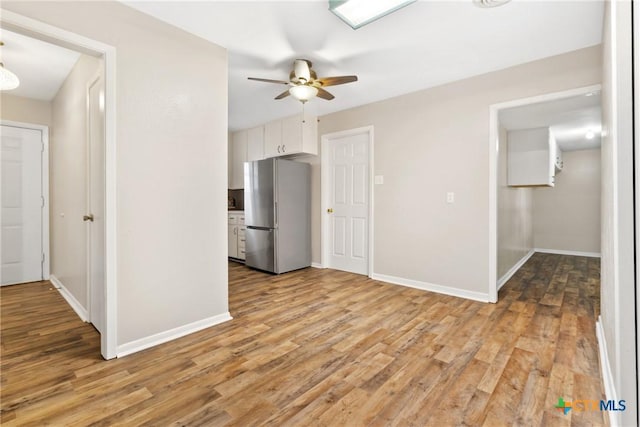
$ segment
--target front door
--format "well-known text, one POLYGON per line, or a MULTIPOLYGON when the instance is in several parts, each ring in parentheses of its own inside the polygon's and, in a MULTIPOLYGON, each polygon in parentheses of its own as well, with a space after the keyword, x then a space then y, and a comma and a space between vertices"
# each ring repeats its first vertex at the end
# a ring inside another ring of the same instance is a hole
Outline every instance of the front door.
POLYGON ((44 260, 43 243, 43 219, 45 202, 43 192, 43 131, 2 124, 0 128, 1 152, 1 242, 0 257, 1 261, 0 284, 6 285, 43 280, 43 264, 44 260))
POLYGON ((365 132, 337 138, 331 138, 328 143, 329 153, 329 198, 329 204, 326 213, 329 220, 329 233, 328 246, 329 263, 328 267, 360 274, 368 274, 369 226, 369 132, 365 132))

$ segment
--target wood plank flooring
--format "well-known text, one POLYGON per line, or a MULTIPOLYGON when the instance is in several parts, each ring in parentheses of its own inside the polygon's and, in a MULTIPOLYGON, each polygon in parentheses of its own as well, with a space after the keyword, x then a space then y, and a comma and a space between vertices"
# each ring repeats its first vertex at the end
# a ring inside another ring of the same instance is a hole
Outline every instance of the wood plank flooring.
POLYGON ((230 310, 235 320, 121 359, 103 361, 99 355, 99 336, 92 326, 81 322, 47 281, 1 288, 1 425, 109 426, 113 425, 238 426, 499 426, 506 425, 535 426, 604 425, 602 413, 571 411, 566 415, 554 407, 558 399, 603 399, 594 324, 599 308, 599 259, 537 254, 500 290, 499 304, 485 304, 377 282, 362 276, 329 270, 308 269, 275 277, 230 262, 230 310))

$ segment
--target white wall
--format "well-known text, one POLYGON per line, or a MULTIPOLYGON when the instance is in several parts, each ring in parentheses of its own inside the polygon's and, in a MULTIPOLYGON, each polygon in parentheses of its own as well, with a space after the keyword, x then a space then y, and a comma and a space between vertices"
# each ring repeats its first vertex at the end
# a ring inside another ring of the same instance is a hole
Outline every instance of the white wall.
POLYGON ((97 58, 82 54, 52 101, 52 122, 50 148, 50 224, 51 272, 64 286, 84 309, 88 309, 87 268, 86 246, 87 242, 86 225, 82 218, 87 212, 86 162, 87 126, 86 96, 87 84, 102 68, 102 61, 97 58))
POLYGON ((601 317, 604 340, 600 343, 608 360, 603 360, 604 382, 608 399, 627 399, 627 411, 610 414, 614 422, 624 426, 637 425, 636 342, 634 295, 634 277, 633 180, 632 102, 631 21, 631 2, 605 2, 605 23, 603 35, 604 54, 603 67, 603 117, 602 160, 602 250, 601 273, 601 317))
POLYGON ((225 49, 134 10, 118 2, 21 2, 3 1, 3 8, 116 47, 116 85, 117 241, 117 343, 130 349, 142 342, 150 343, 160 334, 189 330, 194 325, 208 325, 228 312, 226 199, 227 167, 227 54, 225 49))
POLYGON ((520 187, 508 187, 507 182, 507 131, 501 127, 499 133, 497 184, 498 186, 497 197, 498 201, 497 206, 497 276, 499 280, 526 256, 533 248, 533 219, 532 188, 520 187))
POLYGON ((600 149, 585 150, 563 152, 564 170, 556 174, 554 187, 540 187, 533 189, 533 236, 534 248, 600 254, 600 226, 601 220, 600 209, 601 175, 600 171, 601 167, 600 149))
MULTIPOLYGON (((601 53, 599 45, 491 73, 320 117, 319 135, 370 125, 375 127, 375 158, 374 175, 384 175, 384 185, 375 185, 375 202, 374 269, 375 273, 446 286, 488 297, 489 281, 489 154, 488 149, 489 127, 489 106, 501 102, 601 83, 601 53), (446 192, 455 192, 456 203, 446 204, 446 192)), ((319 178, 314 176, 313 209, 319 213, 320 199, 319 178)), ((313 262, 318 262, 320 241, 315 238, 313 262)), ((320 230, 319 216, 314 220, 313 229, 320 230)))
POLYGON ((6 120, 51 126, 52 116, 52 107, 51 102, 12 95, 7 92, 0 92, 0 118, 6 120))

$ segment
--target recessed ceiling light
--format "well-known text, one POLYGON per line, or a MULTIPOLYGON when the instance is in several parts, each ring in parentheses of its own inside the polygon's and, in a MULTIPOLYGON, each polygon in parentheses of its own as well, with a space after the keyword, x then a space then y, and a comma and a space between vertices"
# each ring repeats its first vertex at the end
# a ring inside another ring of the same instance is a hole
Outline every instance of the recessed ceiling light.
POLYGON ((481 8, 491 8, 501 6, 509 2, 511 0, 473 0, 474 5, 481 8))
POLYGON ((375 1, 369 0, 329 0, 329 10, 354 29, 357 29, 363 26, 389 14, 418 0, 379 0, 375 1))
POLYGON ((585 135, 586 139, 590 140, 594 138, 595 136, 595 134, 593 130, 589 129, 586 133, 585 135))

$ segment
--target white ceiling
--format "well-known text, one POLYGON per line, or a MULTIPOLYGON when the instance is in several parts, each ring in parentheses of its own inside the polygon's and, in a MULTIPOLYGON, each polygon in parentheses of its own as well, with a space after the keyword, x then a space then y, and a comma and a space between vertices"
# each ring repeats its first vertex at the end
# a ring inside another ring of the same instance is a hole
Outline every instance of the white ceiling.
POLYGON ((6 44, 0 48, 0 56, 5 67, 17 75, 20 80, 20 87, 6 92, 14 95, 48 101, 52 100, 80 56, 80 53, 42 41, 2 29, 0 29, 0 39, 6 44))
POLYGON ((275 119, 301 112, 301 104, 290 97, 277 101, 272 99, 284 90, 283 86, 246 80, 248 76, 286 80, 294 58, 310 58, 319 77, 357 74, 359 82, 328 88, 336 97, 332 102, 314 98, 306 104, 306 111, 319 115, 329 113, 554 55, 598 44, 602 37, 603 1, 562 1, 514 0, 502 7, 483 9, 474 6, 472 0, 458 1, 420 1, 354 31, 329 11, 327 0, 301 1, 141 1, 125 1, 129 5, 229 49, 229 128, 233 130, 254 126, 275 119))
MULTIPOLYGON (((305 107, 310 114, 322 115, 530 61, 598 44, 602 38, 603 1, 565 1, 514 0, 502 7, 487 9, 476 8, 471 1, 420 1, 354 31, 328 10, 328 0, 291 1, 159 1, 125 2, 133 7, 225 47, 229 50, 229 128, 233 130, 255 126, 274 119, 300 113, 301 105, 291 97, 277 101, 272 99, 283 90, 283 86, 246 80, 248 76, 287 80, 294 58, 309 58, 320 77, 357 74, 359 82, 327 88, 337 97, 331 101, 312 99, 305 107)), ((80 55, 76 52, 2 29, 0 37, 6 44, 0 50, 4 64, 21 79, 20 87, 10 92, 19 96, 48 100, 53 98, 80 55)))
POLYGON ((562 151, 570 151, 595 148, 599 147, 601 143, 601 93, 593 93, 589 96, 581 95, 553 101, 549 101, 501 110, 499 114, 500 124, 508 130, 517 130, 544 127, 549 127, 562 151), (596 134, 593 139, 586 139, 586 133, 590 130, 596 134))

